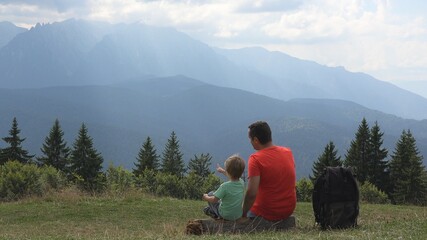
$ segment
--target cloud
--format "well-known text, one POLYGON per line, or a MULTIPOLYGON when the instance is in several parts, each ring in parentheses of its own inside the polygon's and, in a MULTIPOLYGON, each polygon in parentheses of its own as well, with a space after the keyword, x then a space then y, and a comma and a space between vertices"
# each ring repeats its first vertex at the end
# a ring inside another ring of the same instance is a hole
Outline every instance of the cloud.
POLYGON ((405 13, 399 13, 403 3, 398 0, 348 0, 344 1, 326 0, 222 0, 77 0, 0 0, 0 21, 10 21, 22 26, 31 26, 39 22, 53 22, 73 18, 102 21, 113 23, 125 23, 142 22, 148 25, 173 27, 212 46, 223 47, 263 46, 271 50, 279 50, 300 58, 312 60, 332 66, 344 66, 349 70, 366 72, 376 74, 380 77, 386 76, 387 69, 396 69, 425 68, 427 64, 427 22, 425 14, 427 4, 405 4, 405 13))
POLYGON ((304 3, 304 1, 300 0, 289 0, 285 1, 281 0, 258 0, 254 1, 242 1, 239 5, 236 10, 238 12, 246 13, 265 12, 281 12, 294 10, 296 9, 304 3))
POLYGON ((0 0, 0 4, 17 5, 26 5, 37 6, 41 8, 44 8, 55 9, 60 12, 64 12, 70 9, 71 8, 80 7, 84 7, 84 6, 86 2, 85 0, 0 0))

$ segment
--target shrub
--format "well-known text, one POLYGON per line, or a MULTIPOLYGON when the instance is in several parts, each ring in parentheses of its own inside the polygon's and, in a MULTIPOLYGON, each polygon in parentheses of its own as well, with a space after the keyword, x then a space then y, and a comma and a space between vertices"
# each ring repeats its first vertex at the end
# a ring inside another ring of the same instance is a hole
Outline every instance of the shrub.
POLYGON ((186 176, 182 179, 182 185, 184 192, 184 198, 191 199, 201 199, 201 197, 203 193, 203 189, 202 187, 204 182, 202 177, 193 172, 192 172, 186 176))
POLYGON ((94 178, 86 180, 82 177, 79 175, 73 172, 72 177, 74 180, 74 182, 79 189, 80 190, 91 194, 102 193, 106 188, 106 174, 104 173, 98 173, 94 178))
POLYGON ((0 198, 3 200, 15 200, 21 198, 25 196, 34 194, 41 195, 42 193, 42 189, 41 184, 39 180, 40 176, 40 172, 36 165, 19 163, 18 161, 7 161, 4 165, 0 166, 0 198))
POLYGON ((40 179, 39 179, 43 193, 44 194, 45 194, 52 191, 53 190, 57 190, 61 189, 66 186, 67 182, 67 181, 66 177, 64 173, 50 166, 46 166, 39 168, 40 174, 40 179))
POLYGON ((360 200, 367 203, 378 204, 390 203, 387 194, 380 190, 374 185, 368 182, 366 182, 360 186, 360 200))
POLYGON ((140 188, 144 191, 148 193, 155 194, 157 191, 157 181, 156 174, 157 176, 157 171, 150 169, 146 168, 138 177, 134 175, 135 187, 140 188))
POLYGON ((157 187, 156 192, 159 196, 168 196, 176 198, 182 198, 184 197, 184 193, 183 182, 181 178, 175 175, 168 173, 157 173, 156 178, 157 187))
POLYGON ((312 198, 313 189, 314 187, 312 181, 307 178, 303 178, 298 181, 297 182, 296 186, 297 196, 297 200, 301 202, 311 202, 312 198))
POLYGON ((220 186, 221 182, 220 178, 214 175, 215 174, 210 174, 206 177, 204 178, 201 176, 193 172, 192 172, 182 179, 182 183, 183 181, 184 196, 185 198, 198 200, 196 199, 201 199, 202 195, 211 191, 215 191, 220 186))
POLYGON ((203 181, 202 189, 201 192, 204 193, 209 193, 210 191, 214 191, 219 188, 219 187, 221 183, 221 179, 217 176, 213 174, 209 174, 203 181))
POLYGON ((129 171, 125 170, 122 166, 116 167, 115 167, 111 164, 107 170, 106 174, 106 178, 107 188, 110 192, 118 193, 122 193, 132 188, 133 186, 133 174, 129 171))

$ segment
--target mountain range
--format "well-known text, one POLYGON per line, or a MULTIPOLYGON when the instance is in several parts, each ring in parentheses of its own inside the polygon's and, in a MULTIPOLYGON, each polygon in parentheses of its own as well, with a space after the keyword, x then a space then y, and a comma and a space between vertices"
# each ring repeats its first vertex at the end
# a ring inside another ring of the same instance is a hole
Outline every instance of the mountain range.
POLYGON ((365 74, 348 72, 343 67, 333 68, 320 65, 314 62, 301 60, 279 52, 271 52, 261 48, 247 48, 234 50, 213 48, 171 28, 162 28, 136 24, 111 24, 70 19, 66 21, 50 24, 38 24, 29 30, 14 28, 15 34, 0 23, 0 36, 10 36, 0 39, 0 135, 6 137, 13 117, 17 117, 19 125, 26 140, 23 144, 34 154, 39 154, 41 145, 55 119, 59 119, 66 135, 66 140, 71 145, 82 122, 86 123, 96 146, 104 156, 106 163, 112 162, 131 168, 141 145, 148 135, 152 138, 159 155, 172 130, 177 133, 186 162, 195 154, 211 153, 214 163, 221 162, 229 155, 238 153, 247 158, 252 151, 247 136, 247 127, 251 122, 261 119, 267 120, 272 126, 275 143, 292 147, 295 155, 298 177, 307 176, 311 171, 312 164, 329 141, 333 140, 343 157, 362 118, 366 118, 371 125, 376 121, 385 133, 384 144, 391 152, 403 129, 410 129, 416 138, 419 149, 423 155, 427 155, 427 120, 420 120, 427 118, 427 99, 365 74))

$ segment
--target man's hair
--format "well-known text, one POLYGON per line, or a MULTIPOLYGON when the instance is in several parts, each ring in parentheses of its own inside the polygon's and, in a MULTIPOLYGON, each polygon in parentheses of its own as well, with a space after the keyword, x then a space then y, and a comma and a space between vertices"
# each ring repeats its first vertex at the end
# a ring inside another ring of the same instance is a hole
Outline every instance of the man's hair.
POLYGON ((225 162, 225 169, 229 176, 235 179, 237 179, 241 177, 244 171, 245 167, 245 163, 243 159, 240 156, 236 155, 231 155, 225 162))
POLYGON ((261 144, 265 144, 272 141, 272 137, 271 130, 267 122, 263 121, 258 121, 253 123, 248 127, 249 129, 249 137, 252 139, 257 138, 261 144))

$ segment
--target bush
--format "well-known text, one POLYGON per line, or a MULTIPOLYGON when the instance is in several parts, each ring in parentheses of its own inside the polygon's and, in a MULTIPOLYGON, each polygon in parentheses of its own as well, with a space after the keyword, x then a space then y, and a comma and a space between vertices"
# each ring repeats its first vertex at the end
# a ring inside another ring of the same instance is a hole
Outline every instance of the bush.
POLYGON ((99 173, 98 175, 91 179, 89 179, 85 181, 85 179, 79 175, 75 173, 73 173, 72 177, 74 180, 74 182, 79 189, 80 190, 91 194, 102 193, 106 188, 106 177, 105 173, 99 173))
POLYGON ((134 176, 135 185, 137 188, 141 188, 142 190, 148 193, 155 194, 157 191, 157 181, 156 174, 157 176, 157 171, 150 169, 146 168, 139 176, 134 176))
POLYGON ((117 193, 122 193, 132 188, 133 186, 133 174, 129 171, 125 170, 122 166, 116 167, 115 167, 111 164, 107 170, 106 175, 107 188, 110 192, 117 193))
POLYGON ((203 189, 202 187, 204 182, 202 177, 193 172, 192 172, 186 176, 182 179, 182 185, 184 193, 184 198, 189 199, 201 199, 201 197, 203 193, 203 189))
POLYGON ((213 174, 209 174, 203 181, 202 190, 201 189, 202 194, 205 193, 209 193, 210 191, 214 191, 219 188, 219 187, 221 183, 221 179, 217 176, 213 174))
POLYGON ((44 194, 45 194, 52 191, 53 190, 58 190, 63 188, 67 185, 67 181, 66 177, 63 172, 60 171, 50 166, 46 166, 39 168, 40 174, 40 179, 39 179, 43 193, 44 194))
POLYGON ((200 200, 201 199, 203 194, 211 191, 215 191, 220 186, 221 182, 220 178, 214 175, 215 174, 210 174, 206 177, 204 178, 201 176, 193 172, 192 172, 186 176, 183 180, 184 197, 190 199, 200 200))
POLYGON ((17 161, 8 161, 2 166, 0 166, 0 198, 3 200, 15 200, 21 198, 25 196, 34 194, 41 195, 42 193, 42 189, 41 184, 39 180, 40 176, 40 172, 36 165, 22 164, 17 161))
POLYGON ((8 201, 12 200, 16 200, 26 196, 35 195, 41 196, 53 190, 57 190, 63 188, 66 184, 65 176, 59 171, 52 167, 48 166, 40 168, 32 164, 23 164, 17 161, 9 161, 0 167, 0 199, 8 201))
POLYGON ((302 202, 311 202, 312 200, 312 195, 314 186, 313 185, 312 181, 307 178, 303 178, 298 181, 297 182, 296 186, 297 196, 297 201, 302 202))
POLYGON ((160 196, 168 196, 176 198, 184 198, 184 193, 183 182, 181 178, 175 175, 168 173, 162 173, 158 172, 156 176, 156 181, 157 185, 156 194, 160 196))
POLYGON ((382 204, 389 203, 389 200, 387 194, 380 190, 374 185, 368 182, 366 182, 360 186, 360 200, 367 203, 378 204, 382 204))
POLYGON ((135 186, 148 193, 155 194, 162 196, 168 196, 177 198, 196 199, 201 199, 203 193, 216 190, 219 186, 221 182, 220 178, 211 173, 208 177, 204 178, 198 175, 193 172, 182 178, 172 174, 159 172, 149 169, 145 169, 140 176, 134 176, 135 186))

